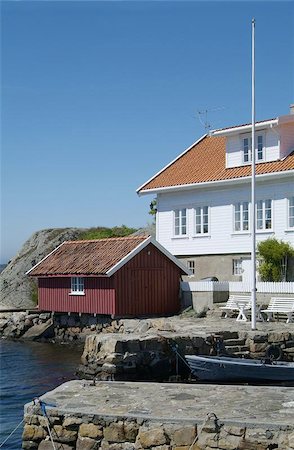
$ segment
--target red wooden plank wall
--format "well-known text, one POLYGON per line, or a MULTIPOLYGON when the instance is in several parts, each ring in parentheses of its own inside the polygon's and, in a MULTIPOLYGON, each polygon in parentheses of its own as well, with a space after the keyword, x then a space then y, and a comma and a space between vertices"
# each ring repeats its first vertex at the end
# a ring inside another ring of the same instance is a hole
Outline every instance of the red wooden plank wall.
POLYGON ((115 279, 116 297, 116 315, 121 316, 129 316, 161 314, 170 314, 178 312, 180 308, 179 292, 180 284, 180 269, 155 247, 150 244, 133 258, 114 275, 115 279))
POLYGON ((60 312, 93 313, 110 315, 115 313, 115 292, 112 278, 86 277, 84 279, 85 296, 69 295, 71 288, 71 277, 49 277, 38 279, 39 308, 48 311, 60 312))

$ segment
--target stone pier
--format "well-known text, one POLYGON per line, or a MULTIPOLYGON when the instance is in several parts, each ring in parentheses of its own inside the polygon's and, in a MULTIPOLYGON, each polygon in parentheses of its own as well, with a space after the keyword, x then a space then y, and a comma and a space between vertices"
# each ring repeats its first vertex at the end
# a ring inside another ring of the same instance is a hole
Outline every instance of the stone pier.
MULTIPOLYGON (((74 380, 66 383, 40 397, 43 401, 54 406, 47 406, 49 425, 56 449, 61 450, 183 450, 273 450, 294 450, 294 388, 257 386, 227 386, 207 384, 179 384, 116 382, 93 382, 82 380, 74 380)), ((47 420, 42 414, 40 407, 30 404, 25 405, 25 423, 23 435, 23 449, 49 450, 53 448, 48 435, 47 420)))
POLYGON ((82 363, 79 369, 80 377, 91 379, 96 378, 100 380, 133 381, 137 380, 146 381, 166 381, 174 378, 179 374, 183 380, 188 378, 190 372, 181 360, 176 361, 176 355, 173 349, 176 345, 179 355, 192 354, 199 354, 206 355, 210 354, 211 348, 210 341, 213 334, 221 337, 227 353, 234 356, 258 359, 265 358, 268 347, 277 344, 283 347, 283 360, 294 361, 294 328, 293 324, 261 322, 257 324, 258 330, 250 331, 250 323, 240 323, 233 319, 227 319, 215 321, 209 321, 201 319, 185 320, 173 318, 140 321, 132 320, 125 320, 123 333, 101 333, 88 336, 86 340, 82 357, 82 363))

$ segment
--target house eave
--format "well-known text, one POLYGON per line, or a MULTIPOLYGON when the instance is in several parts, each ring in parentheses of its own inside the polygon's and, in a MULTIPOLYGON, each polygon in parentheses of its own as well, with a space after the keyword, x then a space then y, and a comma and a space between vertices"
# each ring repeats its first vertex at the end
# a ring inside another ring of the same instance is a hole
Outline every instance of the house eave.
MULTIPOLYGON (((221 129, 212 130, 210 133, 211 136, 224 136, 236 134, 249 132, 252 128, 252 124, 246 124, 248 125, 243 125, 236 127, 221 129)), ((255 129, 258 130, 272 127, 279 124, 279 118, 278 118, 270 120, 261 122, 257 122, 255 125, 255 129)))
MULTIPOLYGON (((140 193, 140 195, 156 194, 170 192, 181 191, 193 189, 201 189, 213 187, 217 187, 230 185, 234 184, 245 184, 251 182, 251 176, 244 177, 222 180, 210 181, 206 182, 194 183, 172 186, 162 187, 150 189, 142 190, 140 193)), ((257 181, 261 181, 269 179, 276 177, 282 178, 286 178, 294 175, 294 170, 286 170, 288 171, 275 172, 263 174, 260 174, 256 176, 257 181)))
POLYGON ((163 172, 169 167, 173 164, 185 154, 189 151, 195 146, 203 140, 207 135, 208 134, 205 134, 201 137, 186 149, 179 155, 169 163, 153 176, 142 185, 136 190, 137 194, 140 196, 142 192, 142 189, 159 175, 163 172))

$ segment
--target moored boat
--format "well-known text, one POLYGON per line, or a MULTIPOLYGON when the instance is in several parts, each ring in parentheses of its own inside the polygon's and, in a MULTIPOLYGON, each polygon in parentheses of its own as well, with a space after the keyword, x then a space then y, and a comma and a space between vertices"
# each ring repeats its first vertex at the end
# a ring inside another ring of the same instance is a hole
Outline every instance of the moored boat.
POLYGON ((235 358, 223 356, 211 356, 185 355, 186 360, 194 376, 201 380, 214 381, 265 381, 294 382, 294 362, 274 361, 268 361, 240 358, 235 358))

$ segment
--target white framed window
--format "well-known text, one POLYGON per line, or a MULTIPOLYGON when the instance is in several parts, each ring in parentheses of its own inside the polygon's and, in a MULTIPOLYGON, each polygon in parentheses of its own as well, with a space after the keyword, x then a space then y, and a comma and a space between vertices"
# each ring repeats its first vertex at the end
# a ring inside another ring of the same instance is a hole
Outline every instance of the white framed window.
POLYGON ((208 234, 209 232, 209 210, 208 206, 200 206, 195 208, 195 233, 196 235, 203 234, 208 234))
POLYGON ((182 208, 184 209, 176 209, 174 212, 174 235, 177 236, 183 236, 187 235, 187 212, 186 208, 182 208))
POLYGON ((260 161, 264 159, 264 152, 263 139, 263 135, 258 135, 257 138, 257 160, 260 161))
POLYGON ((71 294, 84 294, 84 278, 82 277, 71 277, 71 294))
POLYGON ((242 275, 243 270, 242 269, 242 259, 238 258, 239 259, 233 259, 232 262, 232 274, 235 275, 242 275))
POLYGON ((234 230, 235 232, 248 231, 249 229, 249 203, 247 202, 239 202, 234 205, 234 230))
POLYGON ((272 228, 272 201, 271 199, 267 199, 265 200, 261 200, 257 201, 256 206, 256 229, 259 230, 271 230, 272 228))
MULTIPOLYGON (((243 162, 246 163, 250 163, 252 159, 252 139, 249 135, 243 137, 243 162)), ((264 138, 263 134, 258 134, 256 137, 256 141, 255 145, 256 151, 256 161, 263 161, 264 159, 264 138)))
POLYGON ((294 228, 294 196, 292 197, 290 197, 288 201, 288 227, 290 228, 294 228))
POLYGON ((193 275, 195 274, 195 260, 188 260, 187 262, 187 266, 189 270, 190 270, 193 275))
POLYGON ((251 162, 251 145, 252 141, 251 138, 247 137, 245 138, 243 138, 243 160, 246 164, 246 162, 251 162))

